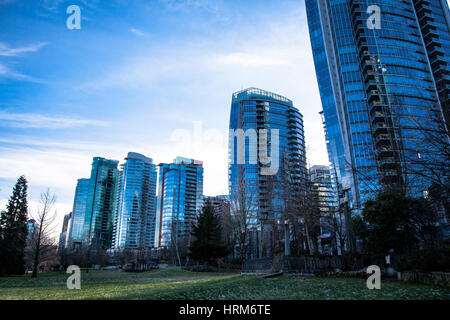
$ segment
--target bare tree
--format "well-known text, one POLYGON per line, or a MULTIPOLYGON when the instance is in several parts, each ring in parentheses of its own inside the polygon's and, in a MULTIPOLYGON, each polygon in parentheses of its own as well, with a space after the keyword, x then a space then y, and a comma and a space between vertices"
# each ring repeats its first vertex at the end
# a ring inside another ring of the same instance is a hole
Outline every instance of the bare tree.
POLYGON ((179 265, 177 266, 181 266, 180 245, 179 232, 178 228, 180 223, 177 218, 176 222, 172 219, 171 225, 170 228, 171 229, 170 236, 171 236, 170 243, 170 251, 172 263, 177 264, 179 265), (175 258, 176 256, 176 262, 178 263, 173 263, 175 262, 175 258))
POLYGON ((37 277, 38 269, 41 263, 48 261, 50 259, 54 259, 52 252, 57 253, 55 249, 56 247, 56 241, 52 235, 56 226, 54 224, 57 215, 53 208, 56 200, 54 195, 51 194, 48 188, 46 192, 41 194, 40 205, 36 216, 32 218, 36 221, 36 227, 34 232, 29 239, 29 251, 33 259, 32 276, 33 278, 37 277))
POLYGON ((405 160, 411 164, 405 168, 406 173, 423 178, 428 184, 437 186, 448 194, 450 190, 450 134, 442 114, 437 110, 431 110, 431 118, 424 119, 422 122, 416 120, 415 123, 419 130, 416 138, 420 143, 407 153, 405 160))
POLYGON ((318 253, 318 230, 320 230, 320 211, 316 201, 312 192, 312 186, 309 180, 301 181, 294 165, 286 158, 281 169, 281 179, 277 180, 282 191, 282 224, 288 224, 294 231, 294 240, 299 242, 302 238, 306 238, 306 245, 311 255, 318 253))
POLYGON ((249 186, 246 186, 245 181, 241 178, 238 184, 231 192, 230 198, 231 222, 231 228, 235 242, 238 244, 239 255, 242 262, 245 258, 249 240, 249 234, 251 229, 256 227, 257 219, 257 211, 258 203, 257 205, 258 197, 257 199, 256 191, 250 190, 249 186))

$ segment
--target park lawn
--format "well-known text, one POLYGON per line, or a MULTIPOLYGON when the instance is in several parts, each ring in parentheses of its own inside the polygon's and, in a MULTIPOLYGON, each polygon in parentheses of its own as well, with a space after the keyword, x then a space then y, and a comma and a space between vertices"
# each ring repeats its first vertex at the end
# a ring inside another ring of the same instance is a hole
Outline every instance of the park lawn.
POLYGON ((69 299, 147 299, 156 300, 179 299, 222 300, 259 300, 272 299, 276 300, 285 299, 291 300, 304 299, 389 299, 443 299, 450 300, 450 288, 446 288, 419 284, 409 284, 394 282, 382 282, 380 290, 368 290, 364 281, 359 279, 333 278, 295 278, 283 277, 267 279, 257 276, 242 276, 238 274, 222 273, 196 273, 174 268, 170 268, 141 273, 128 273, 120 271, 93 271, 81 273, 81 290, 67 290, 66 281, 69 275, 63 272, 51 272, 39 274, 38 278, 33 279, 28 275, 4 278, 0 278, 0 299, 48 299, 52 300, 69 299))

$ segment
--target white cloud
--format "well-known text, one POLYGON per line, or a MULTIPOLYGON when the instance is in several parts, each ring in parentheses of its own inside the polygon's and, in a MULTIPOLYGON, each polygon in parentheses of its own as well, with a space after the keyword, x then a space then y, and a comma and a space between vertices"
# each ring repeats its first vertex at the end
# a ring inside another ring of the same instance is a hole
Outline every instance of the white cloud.
MULTIPOLYGON (((159 52, 152 49, 152 55, 132 57, 92 81, 79 86, 85 90, 97 89, 123 88, 136 90, 137 94, 145 96, 160 86, 164 88, 170 83, 171 96, 185 96, 201 104, 207 103, 210 110, 229 110, 229 103, 232 92, 248 87, 257 87, 289 97, 304 116, 305 133, 308 152, 307 157, 311 165, 328 163, 323 127, 319 113, 321 106, 311 49, 305 9, 301 6, 297 12, 293 12, 282 21, 265 23, 263 29, 253 29, 249 31, 231 30, 220 35, 220 41, 189 42, 181 42, 173 47, 167 47, 159 52)), ((176 101, 178 108, 187 118, 195 120, 195 114, 182 111, 183 101, 176 101)), ((205 163, 215 161, 209 152, 204 159, 205 163)), ((226 169, 224 173, 217 173, 224 180, 218 183, 226 184, 226 169)), ((228 118, 223 118, 214 122, 218 124, 228 122, 228 118)), ((204 115, 198 114, 197 120, 203 119, 204 115)))
POLYGON ((136 28, 130 28, 129 31, 134 34, 140 37, 147 37, 150 36, 146 33, 136 28))
MULTIPOLYGON (((37 189, 49 186, 55 189, 62 203, 70 207, 77 178, 89 176, 92 156, 101 156, 112 159, 122 160, 130 150, 152 157, 156 163, 172 161, 178 155, 205 161, 204 193, 209 195, 227 193, 227 158, 226 131, 228 124, 228 114, 232 92, 247 87, 254 86, 281 94, 291 99, 304 116, 305 133, 308 150, 307 156, 310 164, 327 164, 328 160, 325 145, 323 129, 319 113, 321 106, 309 40, 305 11, 293 13, 283 21, 254 30, 254 34, 238 30, 227 31, 220 35, 220 41, 196 42, 183 41, 173 46, 167 46, 159 50, 149 50, 147 55, 127 57, 125 61, 118 62, 98 78, 83 84, 79 88, 87 91, 92 90, 126 89, 127 94, 142 97, 143 106, 152 105, 154 90, 165 89, 159 95, 165 97, 157 101, 168 117, 176 109, 176 121, 169 121, 185 126, 187 121, 191 121, 187 128, 175 130, 164 139, 156 139, 147 127, 139 139, 127 135, 129 143, 113 141, 95 141, 95 137, 87 143, 80 141, 44 141, 36 139, 20 139, 21 147, 14 147, 13 139, 0 138, 0 142, 9 146, 1 148, 0 173, 10 180, 23 173, 29 175, 30 185, 37 189), (208 115, 193 112, 188 108, 194 104, 207 106, 208 115), (198 138, 194 120, 203 120, 207 125, 198 138)), ((63 127, 70 125, 97 125, 94 120, 47 117, 37 119, 29 115, 8 116, 6 122, 18 122, 27 125, 58 125, 63 127)))
POLYGON ((20 73, 13 70, 0 63, 0 77, 11 79, 24 81, 38 83, 45 83, 45 81, 20 73))
POLYGON ((9 47, 9 46, 3 43, 0 43, 0 56, 17 56, 23 53, 35 52, 46 46, 49 43, 45 42, 41 42, 39 43, 23 47, 13 48, 9 47))
MULTIPOLYGON (((43 47, 47 45, 47 43, 43 42, 36 44, 24 47, 12 48, 5 44, 0 42, 0 56, 8 57, 19 56, 24 53, 35 52, 39 50, 43 47)), ((38 83, 43 83, 43 81, 16 71, 9 68, 5 64, 0 63, 0 77, 38 83)))
POLYGON ((177 156, 183 156, 205 161, 204 166, 205 170, 204 189, 209 194, 222 194, 227 192, 226 184, 217 183, 226 180, 227 162, 226 132, 221 134, 215 130, 201 127, 199 132, 194 126, 193 130, 183 131, 176 131, 167 136, 167 140, 156 143, 150 143, 145 139, 126 144, 89 141, 72 141, 33 139, 21 137, 9 138, 0 138, 0 186, 1 192, 0 209, 4 208, 15 181, 21 175, 25 175, 29 183, 30 212, 36 212, 38 206, 39 194, 49 188, 57 197, 56 209, 58 210, 58 220, 62 220, 63 215, 71 210, 77 178, 89 178, 91 169, 92 157, 97 156, 123 161, 127 153, 131 151, 138 152, 153 158, 155 163, 170 162, 177 156))
POLYGON ((106 122, 97 120, 85 119, 72 118, 66 117, 51 117, 38 114, 10 113, 0 110, 0 126, 10 127, 25 128, 45 128, 58 129, 75 127, 86 126, 105 126, 106 122))

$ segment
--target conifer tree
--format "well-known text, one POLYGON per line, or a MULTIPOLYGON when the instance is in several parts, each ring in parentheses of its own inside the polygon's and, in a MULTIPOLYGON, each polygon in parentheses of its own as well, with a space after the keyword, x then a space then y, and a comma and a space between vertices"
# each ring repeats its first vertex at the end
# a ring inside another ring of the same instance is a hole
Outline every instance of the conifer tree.
POLYGON ((0 265, 0 275, 19 275, 25 273, 24 264, 24 258, 27 234, 27 218, 28 213, 27 192, 27 179, 22 175, 17 181, 17 182, 13 189, 13 193, 7 205, 6 211, 3 211, 0 218, 0 250, 1 254, 0 265))
POLYGON ((226 256, 228 253, 227 247, 222 240, 222 230, 219 219, 215 216, 213 207, 208 201, 203 207, 201 212, 198 218, 197 225, 194 227, 193 232, 195 239, 190 248, 190 255, 191 259, 202 262, 209 263, 213 262, 215 259, 226 256))

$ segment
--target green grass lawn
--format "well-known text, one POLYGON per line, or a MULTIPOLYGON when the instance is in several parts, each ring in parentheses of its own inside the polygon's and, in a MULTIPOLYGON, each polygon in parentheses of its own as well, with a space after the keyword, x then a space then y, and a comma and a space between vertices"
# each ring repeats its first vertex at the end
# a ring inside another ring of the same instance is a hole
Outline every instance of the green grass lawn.
POLYGON ((211 299, 215 300, 230 299, 258 300, 271 299, 391 299, 450 299, 450 289, 419 284, 409 284, 394 282, 382 282, 381 290, 367 290, 365 281, 357 279, 331 278, 292 278, 284 277, 269 279, 264 279, 258 276, 241 276, 237 274, 215 273, 196 273, 174 268, 170 268, 143 273, 129 273, 118 271, 93 271, 81 273, 81 290, 67 290, 66 281, 69 275, 63 272, 52 272, 39 274, 38 278, 33 279, 28 275, 16 277, 0 278, 0 299, 123 299, 149 299, 153 300, 172 299, 211 299))

